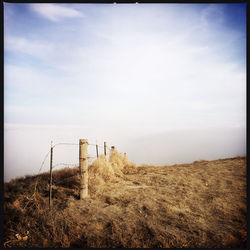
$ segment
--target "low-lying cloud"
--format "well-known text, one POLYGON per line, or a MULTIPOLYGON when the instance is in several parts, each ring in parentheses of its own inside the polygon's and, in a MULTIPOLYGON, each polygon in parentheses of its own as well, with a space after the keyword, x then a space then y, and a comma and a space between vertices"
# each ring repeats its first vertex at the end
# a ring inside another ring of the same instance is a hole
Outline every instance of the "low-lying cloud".
MULTIPOLYGON (((75 145, 59 145, 54 148, 54 165, 58 165, 59 163, 78 164, 79 160, 79 139, 88 139, 90 144, 96 144, 96 139, 99 146, 99 154, 103 154, 103 144, 105 140, 110 148, 113 144, 119 152, 126 152, 129 159, 138 165, 144 164, 163 165, 167 165, 181 163, 189 163, 201 159, 212 160, 222 158, 232 157, 246 154, 246 129, 242 127, 228 128, 184 129, 174 129, 160 133, 154 133, 150 130, 142 132, 138 129, 123 129, 93 128, 71 126, 56 126, 12 125, 10 124, 5 126, 4 151, 4 180, 8 181, 12 178, 29 174, 37 174, 46 154, 50 149, 50 144, 53 140, 53 145, 64 142, 77 144, 75 145)), ((89 156, 96 156, 95 146, 92 145, 88 147, 89 156)), ((49 171, 49 158, 48 156, 42 169, 42 172, 49 171)), ((65 166, 61 164, 57 169, 65 166)))

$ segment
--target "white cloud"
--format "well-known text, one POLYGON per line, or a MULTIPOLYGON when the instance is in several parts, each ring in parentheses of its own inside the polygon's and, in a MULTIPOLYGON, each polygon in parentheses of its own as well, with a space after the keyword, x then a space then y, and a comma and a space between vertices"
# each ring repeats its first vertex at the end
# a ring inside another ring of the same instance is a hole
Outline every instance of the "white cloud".
POLYGON ((60 87, 61 84, 65 84, 65 80, 63 77, 59 77, 54 74, 49 73, 49 71, 32 67, 18 65, 4 64, 4 78, 7 93, 9 88, 13 90, 11 91, 16 91, 24 95, 43 95, 44 91, 48 92, 49 87, 51 92, 56 88, 60 87))
POLYGON ((8 35, 4 37, 4 48, 9 51, 17 52, 40 58, 40 59, 44 59, 53 53, 56 49, 54 44, 48 41, 36 40, 31 40, 24 37, 8 35))
MULTIPOLYGON (((72 45, 67 44, 65 41, 60 43, 56 40, 57 41, 50 40, 50 41, 42 39, 43 38, 37 39, 33 39, 25 37, 25 35, 21 36, 7 35, 4 38, 4 50, 19 54, 31 56, 38 59, 47 64, 47 66, 51 66, 55 68, 66 70, 68 66, 76 67, 71 65, 79 62, 77 61, 82 59, 81 52, 81 48, 77 47, 72 49, 72 45)), ((85 52, 82 56, 86 56, 85 52)))
POLYGON ((68 7, 57 4, 31 4, 31 9, 37 13, 41 16, 52 21, 56 22, 61 20, 65 18, 71 18, 82 17, 83 15, 81 12, 73 8, 68 7))
MULTIPOLYGON (((71 95, 69 106, 78 111, 75 107, 87 106, 93 113, 88 120, 97 121, 107 124, 117 124, 117 126, 132 126, 138 123, 143 123, 144 117, 153 117, 147 124, 148 127, 156 124, 176 126, 183 123, 181 117, 185 117, 186 127, 195 124, 201 125, 226 123, 233 124, 245 122, 245 104, 246 74, 244 69, 240 68, 236 61, 225 59, 225 51, 219 51, 226 36, 228 49, 234 39, 234 34, 223 31, 217 40, 211 35, 218 31, 216 26, 212 27, 209 22, 196 24, 199 20, 199 15, 195 14, 191 20, 185 12, 186 23, 178 22, 177 15, 174 11, 168 11, 166 19, 162 12, 154 25, 149 26, 148 30, 144 29, 141 21, 155 17, 158 10, 153 8, 154 12, 141 12, 135 19, 120 17, 119 12, 111 12, 106 21, 93 23, 84 32, 79 28, 84 24, 80 23, 75 25, 80 29, 77 33, 78 39, 82 38, 83 42, 87 34, 102 42, 90 44, 78 43, 73 45, 63 41, 55 41, 32 40, 22 37, 6 37, 6 48, 12 51, 25 53, 37 57, 56 70, 51 75, 41 69, 6 66, 5 76, 9 86, 27 89, 27 93, 39 93, 49 88, 51 92, 56 93, 55 102, 59 103, 71 95), (29 91, 32 84, 38 86, 29 91), (168 113, 167 117, 162 116, 162 112, 168 113), (205 34, 203 27, 208 28, 205 34), (159 32, 154 30, 160 27, 159 32), (184 32, 178 33, 181 28, 184 32), (99 104, 105 102, 105 106, 99 104), (172 20, 176 21, 176 26, 172 20)), ((223 17, 221 9, 211 5, 201 13, 208 22, 213 14, 223 17)), ((231 50, 227 50, 226 55, 231 53, 231 50)), ((46 100, 51 95, 46 95, 46 100)))

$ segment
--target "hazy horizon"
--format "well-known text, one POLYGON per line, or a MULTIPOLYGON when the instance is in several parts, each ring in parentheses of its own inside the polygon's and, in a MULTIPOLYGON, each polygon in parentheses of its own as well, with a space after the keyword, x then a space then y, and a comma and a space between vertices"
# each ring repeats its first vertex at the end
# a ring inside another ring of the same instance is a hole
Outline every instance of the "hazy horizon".
MULTIPOLYGON (((47 4, 4 3, 4 180, 7 181, 18 176, 37 173, 44 157, 50 148, 50 143, 68 142, 77 144, 80 138, 102 145, 105 140, 110 148, 113 144, 121 152, 126 152, 129 159, 138 165, 145 164, 164 165, 178 163, 188 163, 201 159, 211 160, 246 154, 246 4, 47 4)), ((78 163, 78 146, 55 147, 55 162, 78 163)), ((46 162, 43 171, 48 171, 50 162, 46 162)), ((90 154, 95 154, 94 147, 90 148, 90 154)))
MULTIPOLYGON (((57 126, 11 125, 10 124, 5 127, 5 148, 9 148, 4 154, 4 163, 5 167, 4 172, 4 181, 8 181, 13 178, 28 175, 38 174, 40 168, 45 156, 49 152, 51 140, 53 144, 62 143, 71 143, 78 144, 80 139, 87 139, 90 144, 97 144, 102 147, 105 140, 109 148, 114 145, 119 152, 127 154, 129 160, 135 163, 139 166, 144 164, 151 165, 170 165, 182 163, 191 163, 197 160, 214 160, 222 158, 227 158, 246 155, 246 129, 236 127, 232 128, 178 129, 173 129, 160 134, 141 134, 141 136, 135 136, 140 132, 135 130, 130 130, 129 136, 125 138, 118 132, 105 130, 105 136, 102 136, 102 131, 94 130, 90 128, 65 126, 61 128, 57 126)), ((66 167, 58 163, 79 164, 79 149, 78 145, 59 145, 54 148, 53 159, 53 164, 56 170, 66 167)), ((50 161, 50 154, 49 154, 42 168, 42 172, 49 171, 50 161)), ((87 147, 90 156, 96 156, 95 146, 91 145, 87 147)), ((103 149, 99 148, 99 155, 104 153, 103 149)), ((73 168, 73 165, 68 166, 73 168)))

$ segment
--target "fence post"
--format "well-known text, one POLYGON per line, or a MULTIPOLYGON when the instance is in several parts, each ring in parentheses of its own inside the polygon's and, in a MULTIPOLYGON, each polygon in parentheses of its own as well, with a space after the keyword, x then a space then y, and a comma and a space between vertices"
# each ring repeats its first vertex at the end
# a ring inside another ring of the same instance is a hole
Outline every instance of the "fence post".
POLYGON ((84 198, 88 197, 88 165, 87 156, 88 140, 86 139, 80 139, 79 142, 79 159, 80 177, 80 200, 84 198))
POLYGON ((111 146, 110 155, 111 160, 112 159, 114 155, 115 150, 115 146, 111 146))
POLYGON ((104 144, 104 155, 107 156, 107 145, 105 141, 104 144))
POLYGON ((52 143, 53 143, 51 140, 51 151, 50 166, 50 179, 49 194, 49 208, 53 207, 52 206, 52 174, 53 158, 53 147, 52 143))
POLYGON ((99 157, 98 153, 98 149, 97 140, 96 143, 96 149, 97 159, 99 157))

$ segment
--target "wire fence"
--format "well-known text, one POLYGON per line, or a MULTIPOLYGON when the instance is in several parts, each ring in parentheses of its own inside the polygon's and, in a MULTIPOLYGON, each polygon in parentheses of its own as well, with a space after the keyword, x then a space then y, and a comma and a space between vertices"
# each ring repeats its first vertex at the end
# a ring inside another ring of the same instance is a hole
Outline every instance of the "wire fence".
MULTIPOLYGON (((111 151, 110 147, 109 147, 104 143, 105 146, 98 145, 96 142, 96 144, 92 143, 88 143, 88 146, 94 146, 96 151, 96 155, 90 154, 87 155, 88 164, 91 164, 94 160, 98 158, 98 149, 102 149, 106 155, 111 151), (106 146, 106 151, 105 149, 106 146)), ((39 170, 37 174, 38 175, 40 174, 42 170, 45 165, 46 160, 47 160, 49 155, 51 155, 52 150, 53 150, 58 146, 63 146, 61 145, 68 146, 79 146, 79 143, 64 142, 61 142, 54 144, 51 148, 46 154, 40 166, 39 170)), ((79 160, 77 163, 73 162, 73 163, 62 162, 54 164, 54 166, 52 163, 52 170, 57 169, 58 169, 59 166, 70 167, 79 167, 79 160)), ((54 183, 53 178, 52 180, 52 184, 55 185, 60 184, 63 182, 67 179, 69 179, 77 175, 79 176, 79 173, 75 174, 75 175, 67 177, 63 179, 59 182, 54 183)), ((39 176, 36 180, 34 188, 34 192, 33 195, 35 195, 37 186, 39 180, 39 176)))
MULTIPOLYGON (((59 166, 70 166, 74 167, 79 166, 79 163, 69 163, 61 162, 63 163, 58 163, 52 166, 53 169, 59 166)), ((79 143, 71 143, 63 142, 61 143, 57 143, 52 146, 53 150, 56 146, 64 145, 79 146, 79 143)), ((40 173, 44 165, 46 160, 48 157, 51 151, 50 149, 46 154, 39 169, 38 174, 40 173)), ((105 147, 100 145, 91 143, 88 143, 88 146, 94 146, 104 150, 105 147)), ((88 155, 88 161, 92 161, 97 158, 97 154, 96 156, 92 155, 88 155)), ((106 147, 109 150, 107 151, 111 151, 111 148, 107 146, 106 147)))

